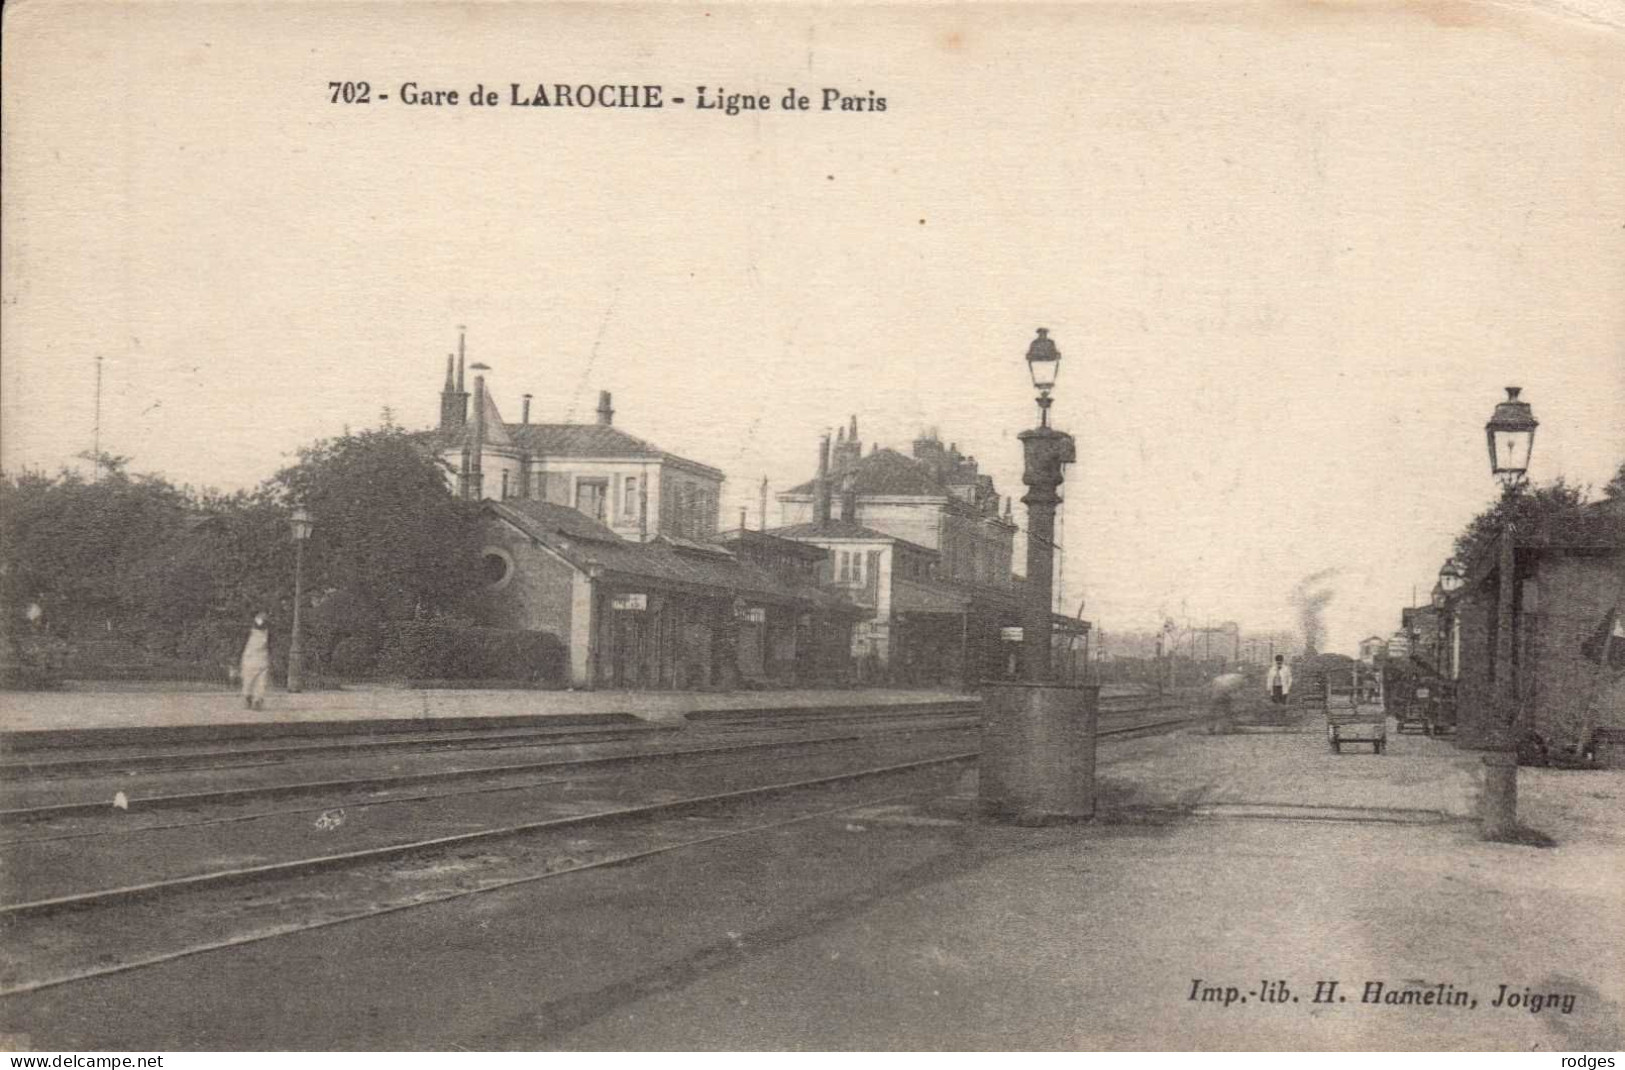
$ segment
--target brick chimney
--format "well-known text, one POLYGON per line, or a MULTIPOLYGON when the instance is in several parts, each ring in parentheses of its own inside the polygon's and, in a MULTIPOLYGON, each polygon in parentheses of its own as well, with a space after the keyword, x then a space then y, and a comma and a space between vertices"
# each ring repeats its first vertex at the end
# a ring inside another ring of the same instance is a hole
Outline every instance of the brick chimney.
POLYGON ((468 497, 475 501, 483 500, 483 478, 482 463, 485 440, 485 384, 483 371, 488 370, 484 364, 475 364, 472 369, 476 372, 474 380, 472 445, 468 497))
POLYGON ((521 424, 529 424, 530 407, 533 395, 529 393, 525 393, 522 397, 521 424))
POLYGON ((459 339, 457 356, 455 390, 456 396, 456 424, 458 428, 467 427, 469 400, 469 395, 465 387, 465 363, 466 327, 458 325, 459 339))
POLYGON ((856 479, 856 472, 852 466, 848 466, 842 474, 841 479, 841 510, 840 519, 846 523, 856 523, 857 502, 856 479))
POLYGON ((814 522, 821 525, 829 522, 831 514, 831 491, 829 479, 829 455, 831 447, 831 437, 826 433, 820 438, 819 456, 817 474, 814 483, 814 522))
POLYGON ((608 391, 600 391, 599 402, 597 412, 597 423, 602 426, 612 426, 614 413, 612 406, 612 394, 608 391))

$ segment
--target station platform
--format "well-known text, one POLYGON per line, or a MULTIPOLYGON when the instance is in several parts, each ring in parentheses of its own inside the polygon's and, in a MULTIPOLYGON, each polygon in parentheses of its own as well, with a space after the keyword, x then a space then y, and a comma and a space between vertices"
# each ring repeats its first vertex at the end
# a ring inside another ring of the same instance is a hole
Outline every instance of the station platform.
MULTIPOLYGON (((1318 717, 1275 731, 1209 735, 1201 729, 1120 743, 1100 751, 1097 819, 1083 826, 1031 829, 989 824, 975 817, 976 773, 971 770, 950 795, 855 808, 785 835, 776 866, 742 870, 738 891, 715 879, 722 865, 704 869, 708 902, 729 921, 732 939, 576 1001, 525 995, 542 1008, 502 1040, 503 1047, 593 1050, 1616 1050, 1625 1039, 1625 958, 1616 875, 1625 861, 1625 827, 1617 820, 1625 770, 1520 769, 1520 821, 1554 841, 1548 849, 1480 841, 1473 816, 1482 782, 1481 756, 1441 739, 1399 736, 1386 754, 1331 753, 1318 717), (750 924, 751 904, 774 902, 788 917, 750 924), (1461 1003, 1424 1005, 1427 992, 1461 1003)), ((693 878, 675 863, 645 881, 679 903, 693 878)), ((631 944, 648 956, 666 918, 656 914, 631 944)))
POLYGON ((263 710, 245 710, 239 693, 225 690, 76 690, 0 693, 0 736, 10 742, 42 743, 48 735, 92 735, 102 742, 117 736, 185 735, 202 729, 226 737, 337 733, 371 730, 483 727, 510 724, 674 725, 693 714, 727 710, 760 711, 907 706, 973 701, 975 697, 944 691, 885 689, 814 689, 726 692, 479 690, 367 688, 267 694, 263 710))

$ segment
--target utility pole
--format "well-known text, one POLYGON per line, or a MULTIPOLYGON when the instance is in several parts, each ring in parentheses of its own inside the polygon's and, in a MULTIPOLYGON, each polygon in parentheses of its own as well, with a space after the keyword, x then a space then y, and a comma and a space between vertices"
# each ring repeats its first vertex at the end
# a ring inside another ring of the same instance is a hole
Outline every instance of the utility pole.
POLYGON ((102 391, 103 357, 99 354, 96 358, 93 429, 93 482, 99 481, 101 462, 100 436, 101 400, 102 391))

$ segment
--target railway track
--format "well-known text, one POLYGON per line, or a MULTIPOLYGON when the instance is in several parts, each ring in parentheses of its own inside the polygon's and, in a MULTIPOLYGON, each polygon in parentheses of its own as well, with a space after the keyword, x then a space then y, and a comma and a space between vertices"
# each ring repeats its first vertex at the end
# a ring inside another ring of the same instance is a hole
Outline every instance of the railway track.
MULTIPOLYGON (((555 813, 531 804, 524 820, 486 821, 469 830, 410 835, 345 850, 295 851, 287 857, 248 864, 226 864, 105 887, 73 887, 0 905, 0 921, 14 955, 0 976, 0 998, 313 929, 376 916, 776 829, 897 798, 938 791, 977 757, 970 722, 856 733, 531 764, 508 770, 516 775, 574 770, 576 775, 516 784, 491 783, 491 770, 470 771, 441 785, 467 784, 467 791, 342 800, 348 809, 446 807, 473 796, 531 792, 569 792, 582 785, 582 770, 596 771, 634 796, 617 802, 578 800, 576 812, 555 813), (670 783, 649 775, 649 761, 670 766, 670 783), (851 751, 861 748, 869 763, 851 769, 851 751), (940 753, 917 754, 923 740, 940 753), (708 772, 696 763, 717 762, 708 772), (783 769, 765 784, 762 776, 783 769)), ((1165 705, 1121 705, 1103 713, 1102 739, 1122 739, 1190 724, 1191 716, 1145 719, 1134 714, 1170 709, 1165 705)), ((312 805, 252 814, 217 815, 175 825, 185 837, 187 826, 302 818, 325 808, 312 805)), ((453 814, 441 824, 467 822, 470 814, 453 814)), ((415 818, 406 824, 414 831, 432 823, 415 818)), ((330 784, 341 794, 353 786, 330 784)))
MULTIPOLYGON (((138 743, 98 744, 92 740, 42 746, 11 737, 4 738, 4 750, 14 756, 0 762, 0 782, 99 775, 135 775, 170 771, 228 769, 331 757, 359 757, 404 752, 432 753, 453 750, 484 750, 517 747, 582 745, 656 738, 682 732, 685 726, 636 722, 594 728, 578 725, 405 731, 396 727, 384 735, 370 729, 351 733, 313 732, 307 736, 282 730, 275 745, 249 740, 246 746, 221 746, 216 740, 167 744, 156 750, 138 743)), ((716 730, 773 730, 813 725, 879 723, 906 718, 976 714, 980 705, 972 700, 902 706, 877 706, 794 709, 772 712, 721 710, 690 714, 688 726, 716 730)), ((1169 707, 1169 703, 1132 696, 1103 697, 1100 710, 1103 717, 1169 707)))
MULTIPOLYGON (((801 737, 769 741, 675 748, 588 757, 565 758, 515 764, 403 774, 388 774, 336 780, 313 781, 127 798, 126 807, 115 811, 105 799, 0 810, 0 826, 26 824, 61 818, 94 816, 107 817, 137 811, 245 803, 253 800, 351 792, 380 793, 407 787, 474 781, 484 782, 519 775, 659 764, 717 756, 740 756, 824 745, 870 742, 897 735, 915 736, 921 733, 975 730, 979 725, 967 719, 964 723, 920 725, 835 736, 801 737)), ((0 849, 11 843, 37 842, 33 839, 0 841, 0 849)), ((138 826, 128 832, 169 826, 138 826)), ((446 798, 457 792, 418 797, 446 798)), ((535 783, 561 782, 556 778, 535 783)), ((491 789, 475 788, 471 794, 491 789)))
MULTIPOLYGON (((462 728, 446 731, 390 732, 385 737, 367 730, 339 737, 323 732, 312 742, 298 742, 299 736, 281 736, 291 742, 222 747, 210 740, 169 745, 154 751, 135 743, 100 747, 90 743, 43 748, 17 759, 0 762, 0 780, 109 774, 124 775, 192 769, 225 769, 328 757, 361 757, 399 752, 441 752, 451 750, 478 750, 623 741, 662 736, 683 731, 683 726, 637 722, 596 728, 539 726, 528 728, 462 728)), ((707 717, 707 723, 739 727, 752 726, 794 727, 811 723, 852 723, 948 713, 969 714, 977 708, 973 702, 924 704, 900 711, 895 707, 862 707, 754 718, 707 717)))
MULTIPOLYGON (((669 735, 636 749, 587 754, 583 745, 550 739, 530 740, 529 747, 570 748, 570 756, 517 763, 464 765, 446 769, 443 764, 421 771, 402 771, 396 762, 385 771, 358 776, 347 762, 341 777, 250 783, 246 786, 194 788, 191 776, 170 787, 148 780, 137 787, 112 778, 136 776, 141 770, 126 765, 72 789, 67 800, 37 802, 0 808, 0 829, 84 817, 117 817, 127 829, 129 812, 248 803, 256 800, 364 791, 380 793, 412 786, 435 785, 536 773, 558 773, 648 763, 659 763, 720 754, 762 752, 916 733, 966 729, 978 723, 972 712, 938 714, 934 709, 891 718, 835 718, 848 733, 840 735, 809 736, 797 733, 797 726, 773 723, 769 729, 756 728, 752 737, 770 730, 778 737, 767 741, 709 743, 702 746, 670 746, 669 735), (123 795, 119 810, 111 808, 113 790, 123 795)), ((1101 714, 1105 725, 1142 711, 1175 708, 1164 705, 1125 704, 1101 714)), ((7 793, 14 803, 20 794, 27 803, 29 777, 12 777, 7 793)), ((186 768, 192 774, 239 768, 234 762, 204 770, 186 768)), ((617 737, 611 743, 643 744, 649 740, 617 737)), ((63 779, 47 774, 36 779, 51 782, 63 779)), ((828 719, 815 722, 820 726, 832 723, 828 719)))

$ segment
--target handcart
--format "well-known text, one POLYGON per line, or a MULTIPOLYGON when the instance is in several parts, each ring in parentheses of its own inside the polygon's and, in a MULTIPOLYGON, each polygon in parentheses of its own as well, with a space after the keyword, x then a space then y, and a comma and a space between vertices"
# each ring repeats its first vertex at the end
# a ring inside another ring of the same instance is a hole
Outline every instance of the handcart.
POLYGON ((1328 729, 1328 740, 1333 752, 1341 753, 1342 745, 1350 743, 1368 743, 1376 754, 1385 754, 1387 718, 1386 710, 1379 704, 1360 704, 1358 682, 1351 678, 1347 682, 1335 681, 1328 675, 1325 685, 1325 706, 1328 729))

